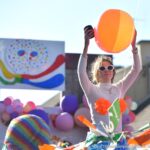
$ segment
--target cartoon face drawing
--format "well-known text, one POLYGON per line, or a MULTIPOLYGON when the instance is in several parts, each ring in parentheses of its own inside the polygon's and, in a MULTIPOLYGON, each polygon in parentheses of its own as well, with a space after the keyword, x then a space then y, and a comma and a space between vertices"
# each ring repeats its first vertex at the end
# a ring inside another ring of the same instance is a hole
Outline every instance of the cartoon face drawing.
POLYGON ((49 56, 47 48, 42 44, 40 42, 28 40, 13 40, 12 44, 11 42, 10 44, 5 51, 5 59, 10 71, 16 74, 37 74, 45 70, 46 68, 49 64, 49 59, 48 61, 49 56))

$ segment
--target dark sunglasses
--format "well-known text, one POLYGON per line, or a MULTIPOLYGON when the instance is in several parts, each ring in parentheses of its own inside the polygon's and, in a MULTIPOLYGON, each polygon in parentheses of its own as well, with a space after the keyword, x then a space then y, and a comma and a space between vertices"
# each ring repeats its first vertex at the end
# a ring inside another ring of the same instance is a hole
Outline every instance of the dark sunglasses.
POLYGON ((105 66, 103 66, 99 67, 100 72, 101 71, 108 70, 110 71, 114 70, 114 66, 110 65, 110 66, 103 67, 105 66))

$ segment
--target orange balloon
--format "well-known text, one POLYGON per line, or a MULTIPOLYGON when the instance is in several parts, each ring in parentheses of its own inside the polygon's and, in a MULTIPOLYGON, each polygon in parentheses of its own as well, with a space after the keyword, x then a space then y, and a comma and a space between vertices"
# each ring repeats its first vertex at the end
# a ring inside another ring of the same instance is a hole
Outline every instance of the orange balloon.
POLYGON ((132 17, 126 12, 121 10, 115 9, 110 9, 108 10, 102 14, 98 23, 97 28, 95 28, 95 39, 98 46, 103 50, 110 53, 118 53, 126 49, 131 43, 133 39, 135 30, 134 23, 132 17))
POLYGON ((96 112, 100 113, 102 115, 106 115, 108 113, 108 109, 111 105, 111 103, 107 100, 103 98, 98 98, 100 99, 96 100, 95 104, 95 108, 96 112))

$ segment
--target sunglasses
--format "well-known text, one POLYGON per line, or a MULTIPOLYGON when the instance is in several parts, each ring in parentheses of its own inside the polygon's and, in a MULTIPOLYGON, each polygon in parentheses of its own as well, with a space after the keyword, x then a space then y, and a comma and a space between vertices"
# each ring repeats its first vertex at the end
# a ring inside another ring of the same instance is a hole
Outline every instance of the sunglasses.
POLYGON ((99 70, 102 71, 107 70, 111 71, 114 70, 114 66, 110 65, 111 66, 104 66, 106 67, 103 66, 99 67, 99 70))

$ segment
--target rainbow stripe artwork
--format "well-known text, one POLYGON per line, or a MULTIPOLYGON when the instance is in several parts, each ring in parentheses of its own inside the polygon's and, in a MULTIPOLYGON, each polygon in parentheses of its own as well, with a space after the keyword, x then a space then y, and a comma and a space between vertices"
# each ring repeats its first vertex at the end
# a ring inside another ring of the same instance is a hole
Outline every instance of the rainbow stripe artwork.
POLYGON ((0 39, 0 88, 18 89, 47 89, 58 90, 63 91, 65 88, 65 62, 64 49, 65 43, 62 41, 54 41, 38 40, 16 39, 0 39))

